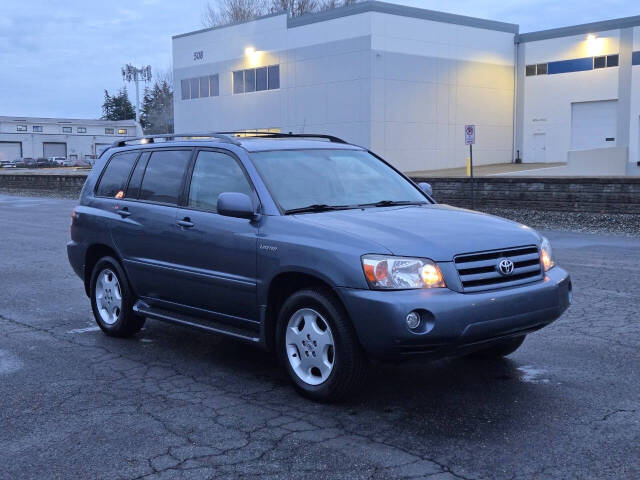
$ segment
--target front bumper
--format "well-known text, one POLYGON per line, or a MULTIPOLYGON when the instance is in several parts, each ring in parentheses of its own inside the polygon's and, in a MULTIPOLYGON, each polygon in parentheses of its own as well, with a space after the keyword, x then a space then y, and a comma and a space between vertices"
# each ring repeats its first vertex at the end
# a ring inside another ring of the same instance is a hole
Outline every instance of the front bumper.
POLYGON ((413 357, 438 357, 461 354, 486 347, 503 338, 529 333, 545 326, 557 319, 569 306, 572 286, 569 274, 558 266, 547 272, 543 280, 511 288, 475 293, 459 293, 448 289, 383 291, 341 288, 339 293, 353 322, 362 346, 370 356, 381 359, 407 359, 413 357), (421 313, 422 321, 420 327, 414 331, 407 329, 406 315, 415 309, 421 313))

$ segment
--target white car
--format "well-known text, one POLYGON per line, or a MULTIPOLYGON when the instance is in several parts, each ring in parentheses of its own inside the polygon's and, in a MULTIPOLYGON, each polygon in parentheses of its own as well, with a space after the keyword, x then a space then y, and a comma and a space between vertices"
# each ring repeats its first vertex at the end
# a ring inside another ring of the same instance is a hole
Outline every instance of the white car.
POLYGON ((53 156, 55 157, 48 157, 48 161, 49 161, 51 165, 60 166, 73 166, 74 162, 73 160, 69 160, 64 157, 57 157, 53 156))

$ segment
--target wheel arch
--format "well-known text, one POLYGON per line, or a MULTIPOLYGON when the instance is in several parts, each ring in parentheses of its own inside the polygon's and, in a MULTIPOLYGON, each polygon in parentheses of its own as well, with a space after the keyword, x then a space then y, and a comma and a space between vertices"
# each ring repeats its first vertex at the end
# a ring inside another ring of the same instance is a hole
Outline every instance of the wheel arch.
POLYGON ((263 322, 265 347, 271 351, 275 351, 275 345, 276 329, 280 308, 289 296, 297 291, 313 287, 320 287, 329 291, 342 306, 346 312, 346 308, 339 295, 337 290, 329 282, 317 275, 311 273, 298 271, 283 271, 274 276, 270 281, 266 298, 267 302, 263 322))
POLYGON ((109 256, 115 258, 119 263, 124 272, 124 266, 120 257, 114 249, 104 244, 92 244, 87 249, 85 255, 83 280, 84 280, 85 293, 90 297, 90 289, 91 275, 96 264, 102 257, 109 256))

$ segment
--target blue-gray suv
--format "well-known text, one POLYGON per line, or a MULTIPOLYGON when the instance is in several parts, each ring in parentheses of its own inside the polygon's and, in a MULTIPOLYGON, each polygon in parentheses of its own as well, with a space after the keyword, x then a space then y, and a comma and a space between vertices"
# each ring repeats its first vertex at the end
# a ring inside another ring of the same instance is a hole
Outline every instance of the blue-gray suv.
POLYGON ((481 213, 435 203, 428 184, 417 185, 372 152, 328 135, 257 134, 250 136, 222 133, 152 136, 120 141, 104 152, 89 175, 73 213, 68 254, 71 265, 84 283, 98 325, 107 335, 127 337, 141 330, 146 317, 230 336, 276 352, 297 389, 308 398, 333 401, 353 391, 364 380, 369 359, 396 360, 471 354, 505 356, 516 350, 528 334, 554 321, 569 307, 573 289, 567 272, 555 265, 549 241, 527 226, 481 213))

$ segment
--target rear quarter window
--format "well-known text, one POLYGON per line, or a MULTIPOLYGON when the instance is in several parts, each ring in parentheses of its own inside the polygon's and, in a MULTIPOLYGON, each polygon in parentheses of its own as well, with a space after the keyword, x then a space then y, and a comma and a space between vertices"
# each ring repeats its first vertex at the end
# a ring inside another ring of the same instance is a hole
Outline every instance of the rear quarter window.
POLYGON ((96 190, 96 195, 102 197, 123 198, 124 192, 130 173, 139 154, 138 151, 115 154, 109 161, 103 173, 96 190))

